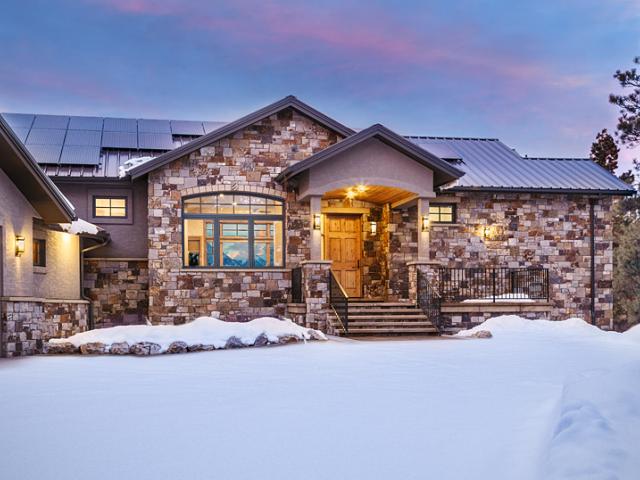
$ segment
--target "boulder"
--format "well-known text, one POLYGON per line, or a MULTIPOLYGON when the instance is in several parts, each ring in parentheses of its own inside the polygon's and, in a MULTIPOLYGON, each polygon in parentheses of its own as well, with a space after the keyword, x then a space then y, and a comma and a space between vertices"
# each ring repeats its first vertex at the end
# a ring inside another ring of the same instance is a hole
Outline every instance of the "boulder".
POLYGON ((116 342, 112 344, 109 350, 109 353, 113 355, 126 355, 130 353, 130 347, 128 343, 126 342, 116 342))
POLYGON ((189 352, 206 351, 211 351, 215 349, 216 348, 212 345, 202 344, 196 344, 192 345, 189 345, 187 348, 189 352))
POLYGON ((47 354, 73 354, 78 353, 79 350, 80 349, 73 344, 69 342, 62 343, 47 343, 45 348, 47 354))
POLYGON ((100 342, 89 342, 80 346, 80 353, 84 355, 96 355, 103 354, 107 352, 107 347, 104 343, 100 342))
POLYGON ((175 341, 170 344, 170 345, 167 350, 166 353, 173 354, 184 353, 188 351, 188 346, 186 342, 180 341, 175 341))
POLYGON ((298 337, 294 335, 287 334, 280 337, 279 336, 278 342, 279 344, 283 344, 294 343, 300 341, 298 337))
POLYGON ((256 339, 254 343, 255 348, 256 347, 260 347, 265 346, 269 344, 269 341, 266 335, 267 334, 261 333, 256 339))
POLYGON ((321 332, 317 330, 313 329, 308 329, 307 333, 309 334, 312 340, 316 340, 325 341, 327 340, 327 337, 321 332))
POLYGON ((239 338, 235 336, 231 336, 227 341, 225 347, 227 349, 238 348, 242 348, 246 346, 239 338))
POLYGON ((141 356, 157 355, 161 353, 161 347, 159 344, 151 342, 139 342, 134 344, 130 348, 130 353, 141 356))
POLYGON ((473 338, 482 338, 480 339, 488 338, 492 338, 492 334, 490 331, 484 330, 479 330, 471 335, 470 337, 473 338))

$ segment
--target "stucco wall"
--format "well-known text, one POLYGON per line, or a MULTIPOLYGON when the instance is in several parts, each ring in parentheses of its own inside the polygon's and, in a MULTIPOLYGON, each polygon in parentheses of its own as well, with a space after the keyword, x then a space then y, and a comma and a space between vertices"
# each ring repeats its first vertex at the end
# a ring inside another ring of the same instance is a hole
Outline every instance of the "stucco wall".
POLYGON ((355 146, 315 166, 300 176, 300 196, 304 198, 308 195, 321 195, 328 191, 349 187, 360 184, 371 185, 381 185, 400 188, 421 196, 433 196, 433 172, 429 169, 377 139, 370 139, 360 144, 355 146))
POLYGON ((33 296, 34 292, 33 269, 33 261, 31 248, 33 220, 38 215, 31 205, 0 168, 0 224, 3 228, 4 241, 3 264, 3 296, 33 296), (15 235, 21 235, 25 237, 27 247, 23 255, 19 257, 15 255, 15 235))
POLYGON ((34 267, 34 291, 33 296, 50 299, 62 299, 71 300, 80 299, 80 276, 79 257, 80 240, 78 236, 50 230, 44 230, 41 234, 35 233, 36 237, 43 234, 46 240, 46 268, 34 267))
POLYGON ((144 178, 133 182, 89 183, 72 183, 67 180, 53 179, 60 189, 75 206, 78 217, 100 226, 110 233, 111 241, 107 246, 87 253, 86 258, 147 259, 147 183, 144 178), (131 194, 130 219, 126 222, 119 223, 91 220, 91 207, 90 200, 92 192, 100 194, 107 193, 114 195, 122 195, 131 194))

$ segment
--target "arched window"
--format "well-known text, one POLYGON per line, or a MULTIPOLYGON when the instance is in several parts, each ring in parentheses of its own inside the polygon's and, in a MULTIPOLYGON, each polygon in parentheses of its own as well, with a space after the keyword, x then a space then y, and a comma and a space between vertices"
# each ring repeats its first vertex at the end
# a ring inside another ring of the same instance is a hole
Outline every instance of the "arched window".
POLYGON ((183 202, 184 266, 189 267, 238 268, 267 268, 284 266, 284 205, 282 200, 270 197, 237 193, 217 193, 185 198, 183 202))

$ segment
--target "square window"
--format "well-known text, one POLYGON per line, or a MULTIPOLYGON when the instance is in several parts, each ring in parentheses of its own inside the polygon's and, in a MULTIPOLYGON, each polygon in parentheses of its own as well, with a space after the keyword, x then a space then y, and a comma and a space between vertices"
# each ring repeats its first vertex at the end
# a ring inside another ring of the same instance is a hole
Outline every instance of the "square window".
POLYGON ((93 217, 100 218, 127 218, 127 197, 93 196, 93 217))
POLYGON ((433 223, 455 223, 455 204, 431 204, 429 207, 429 221, 433 223))

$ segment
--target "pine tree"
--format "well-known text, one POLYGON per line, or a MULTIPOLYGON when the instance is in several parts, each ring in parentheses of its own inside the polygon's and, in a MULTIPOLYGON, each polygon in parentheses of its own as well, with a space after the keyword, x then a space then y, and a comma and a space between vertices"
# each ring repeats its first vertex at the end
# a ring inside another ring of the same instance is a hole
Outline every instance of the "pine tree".
POLYGON ((607 131, 607 129, 604 129, 596 135, 596 139, 591 148, 591 158, 597 163, 614 174, 618 166, 618 159, 619 149, 614 139, 607 131))
MULTIPOLYGON (((627 89, 631 89, 631 91, 623 95, 611 94, 609 98, 610 103, 618 106, 620 110, 620 114, 617 127, 619 137, 622 143, 630 146, 634 146, 640 143, 640 76, 635 67, 625 71, 617 70, 613 77, 618 80, 622 88, 627 89)), ((635 57, 634 62, 636 65, 640 65, 640 57, 635 57)))

